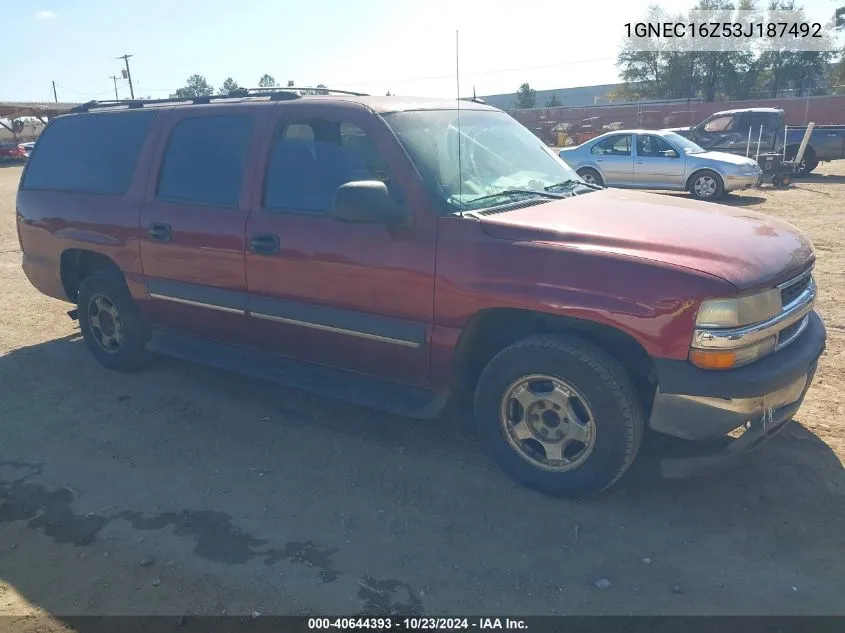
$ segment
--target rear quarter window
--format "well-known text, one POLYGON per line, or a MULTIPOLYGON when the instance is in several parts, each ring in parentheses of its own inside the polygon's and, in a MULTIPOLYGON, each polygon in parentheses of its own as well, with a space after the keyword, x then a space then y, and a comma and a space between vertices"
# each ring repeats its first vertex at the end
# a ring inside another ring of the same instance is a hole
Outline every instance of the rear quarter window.
POLYGON ((37 151, 32 154, 25 171, 22 188, 26 189, 80 192, 110 195, 120 195, 126 192, 131 182, 142 146, 148 135, 156 113, 151 111, 140 112, 105 113, 72 115, 56 119, 46 128, 39 141, 37 151))

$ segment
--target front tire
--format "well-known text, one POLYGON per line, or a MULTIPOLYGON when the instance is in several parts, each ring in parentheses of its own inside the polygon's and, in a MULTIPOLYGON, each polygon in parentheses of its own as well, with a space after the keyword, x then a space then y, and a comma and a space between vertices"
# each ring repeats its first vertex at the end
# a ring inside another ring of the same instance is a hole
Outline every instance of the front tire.
POLYGON ((644 416, 630 379, 622 367, 603 350, 576 337, 560 335, 534 335, 505 348, 493 358, 482 373, 476 390, 475 409, 479 433, 500 466, 508 475, 521 484, 548 494, 567 496, 587 496, 599 493, 612 485, 627 471, 639 450, 644 428, 644 416))
POLYGON ((689 183, 688 189, 693 198, 706 201, 716 200, 720 198, 724 195, 724 184, 722 178, 716 172, 709 170, 703 170, 694 174, 689 183))
POLYGON ((149 339, 149 333, 119 272, 100 270, 93 273, 84 279, 80 285, 77 299, 79 323, 86 345, 91 353, 101 364, 110 369, 127 372, 138 370, 147 364, 150 358, 146 343, 149 339))

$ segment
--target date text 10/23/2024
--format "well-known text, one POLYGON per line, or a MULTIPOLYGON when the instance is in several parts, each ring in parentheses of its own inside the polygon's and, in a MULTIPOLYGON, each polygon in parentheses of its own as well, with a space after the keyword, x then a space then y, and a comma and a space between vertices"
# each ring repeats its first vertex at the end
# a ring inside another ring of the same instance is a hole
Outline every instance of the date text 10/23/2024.
POLYGON ((509 630, 527 630, 527 625, 524 620, 516 618, 484 617, 472 618, 456 618, 426 617, 386 617, 308 618, 308 630, 374 630, 378 631, 393 630, 509 630))

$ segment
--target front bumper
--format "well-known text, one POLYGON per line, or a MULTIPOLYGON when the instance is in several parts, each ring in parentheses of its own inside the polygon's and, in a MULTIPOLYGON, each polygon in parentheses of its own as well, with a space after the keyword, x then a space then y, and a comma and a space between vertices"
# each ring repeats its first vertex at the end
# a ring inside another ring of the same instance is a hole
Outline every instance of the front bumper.
POLYGON ((649 422, 651 429, 682 439, 701 441, 712 440, 719 444, 717 455, 664 461, 664 476, 688 476, 701 468, 708 469, 723 461, 732 459, 757 446, 783 428, 800 407, 815 374, 818 359, 825 349, 826 334, 824 325, 817 313, 811 311, 806 330, 790 346, 751 365, 724 372, 701 370, 684 361, 655 360, 658 379, 658 385, 649 422))
POLYGON ((761 183, 762 173, 754 173, 752 174, 745 174, 727 175, 725 179, 725 191, 732 191, 756 187, 761 183))

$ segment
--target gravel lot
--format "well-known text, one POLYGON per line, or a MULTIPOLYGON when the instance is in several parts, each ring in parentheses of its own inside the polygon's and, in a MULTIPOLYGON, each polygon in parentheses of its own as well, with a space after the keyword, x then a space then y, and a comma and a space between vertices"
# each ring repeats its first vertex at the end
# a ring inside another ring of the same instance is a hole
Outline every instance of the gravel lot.
POLYGON ((845 161, 828 166, 789 191, 756 191, 729 197, 728 203, 784 217, 805 231, 816 245, 819 308, 829 328, 828 348, 806 402, 789 428, 737 468, 701 480, 665 481, 657 475, 658 458, 674 447, 650 436, 636 466, 613 491, 588 503, 553 500, 515 486, 488 461, 476 438, 453 420, 423 423, 352 407, 201 367, 163 359, 144 373, 128 376, 103 370, 87 352, 64 304, 39 295, 23 276, 14 222, 14 198, 20 167, 0 167, 0 614, 18 616, 2 622, 18 630, 47 625, 26 613, 75 614, 287 614, 397 612, 517 614, 845 614, 845 436, 845 300, 845 161))

